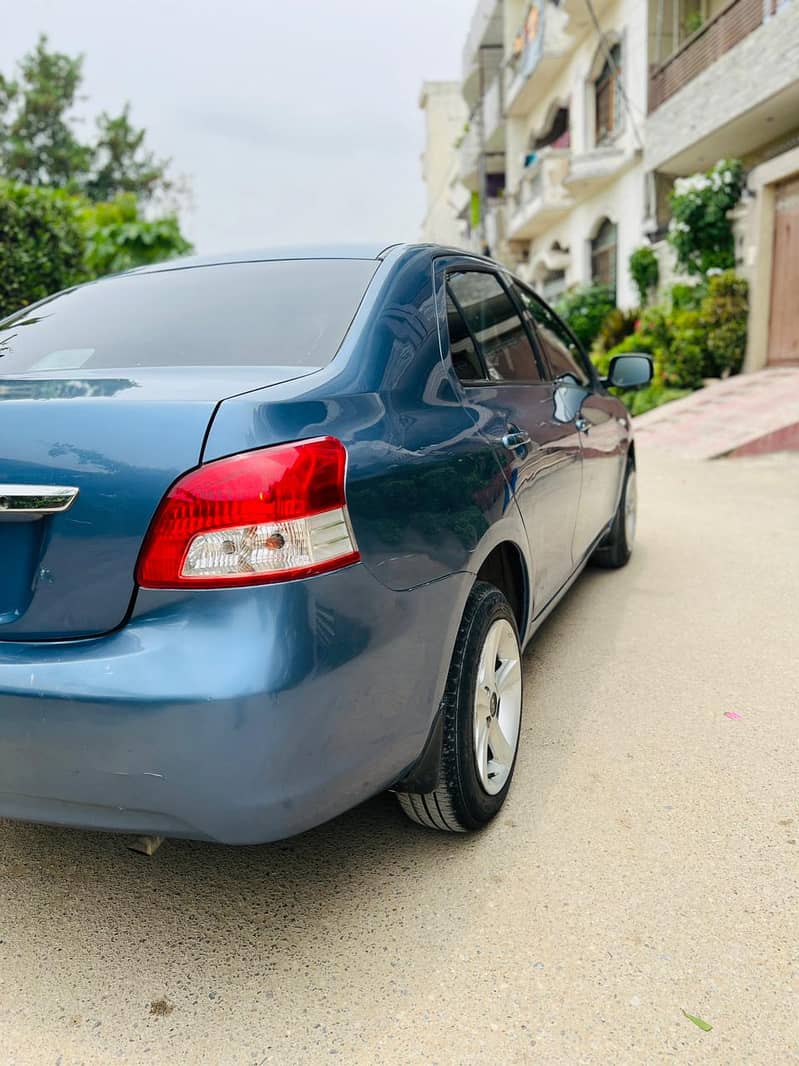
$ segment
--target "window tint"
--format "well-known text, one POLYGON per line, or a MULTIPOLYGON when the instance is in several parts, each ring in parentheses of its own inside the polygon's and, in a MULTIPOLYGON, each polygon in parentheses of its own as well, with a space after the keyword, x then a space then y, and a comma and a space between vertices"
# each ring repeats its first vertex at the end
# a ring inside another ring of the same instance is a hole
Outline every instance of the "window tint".
POLYGON ((325 366, 337 352, 378 263, 371 260, 298 260, 224 264, 171 270, 112 278, 62 294, 0 327, 0 374, 87 368, 202 365, 325 366))
POLYGON ((565 328, 550 310, 531 293, 525 289, 517 287, 519 298, 534 322, 538 338, 554 380, 560 379, 567 383, 578 385, 588 385, 591 379, 584 364, 584 358, 576 343, 565 328))
POLYGON ((449 290, 447 296, 447 314, 451 359, 456 374, 462 382, 478 381, 485 378, 485 373, 471 336, 449 290))
POLYGON ((495 275, 477 271, 452 274, 448 283, 454 302, 461 311, 472 334, 476 340, 490 380, 528 382, 541 380, 534 353, 526 330, 510 297, 495 275))

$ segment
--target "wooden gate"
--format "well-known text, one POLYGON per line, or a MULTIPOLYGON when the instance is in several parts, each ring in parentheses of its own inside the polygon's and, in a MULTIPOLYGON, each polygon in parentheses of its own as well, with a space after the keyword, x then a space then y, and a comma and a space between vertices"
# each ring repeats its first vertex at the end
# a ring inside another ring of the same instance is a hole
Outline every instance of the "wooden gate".
POLYGON ((769 365, 799 364, 799 177, 795 177, 775 187, 775 220, 772 274, 768 361, 769 365))

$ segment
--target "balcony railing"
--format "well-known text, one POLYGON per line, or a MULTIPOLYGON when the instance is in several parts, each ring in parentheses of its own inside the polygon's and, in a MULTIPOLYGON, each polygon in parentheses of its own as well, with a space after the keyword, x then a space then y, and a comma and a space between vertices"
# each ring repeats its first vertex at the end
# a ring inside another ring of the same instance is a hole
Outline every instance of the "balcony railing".
POLYGON ((501 130, 504 124, 504 90, 502 70, 499 70, 488 88, 482 101, 484 130, 486 145, 490 149, 502 147, 504 142, 501 136, 501 130))
POLYGON ((510 199, 508 223, 508 238, 513 239, 529 239, 557 217, 567 212, 575 201, 565 183, 570 167, 571 152, 569 148, 559 149, 544 149, 538 159, 526 168, 517 188, 510 199))
POLYGON ((649 112, 654 111, 723 55, 734 47, 762 24, 765 10, 764 0, 733 0, 730 4, 702 26, 671 56, 664 62, 650 71, 649 86, 649 112))
POLYGON ((505 109, 507 114, 513 117, 524 116, 538 101, 542 89, 553 76, 574 43, 567 29, 568 20, 563 11, 551 0, 534 0, 529 8, 527 17, 518 37, 519 47, 506 63, 505 109))
POLYGON ((474 187, 479 166, 480 150, 478 132, 475 124, 473 121, 465 132, 458 148, 458 154, 459 158, 458 169, 461 181, 468 187, 474 187))

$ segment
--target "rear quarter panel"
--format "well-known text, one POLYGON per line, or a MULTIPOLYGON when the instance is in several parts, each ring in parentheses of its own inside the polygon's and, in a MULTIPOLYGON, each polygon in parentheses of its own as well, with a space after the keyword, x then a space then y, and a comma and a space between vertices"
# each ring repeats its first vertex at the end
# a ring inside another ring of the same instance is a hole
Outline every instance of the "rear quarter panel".
POLYGON ((397 590, 410 589, 456 572, 476 572, 486 555, 502 539, 512 540, 524 551, 525 536, 516 505, 492 448, 477 431, 473 416, 461 404, 442 356, 439 325, 440 302, 435 299, 431 251, 417 250, 396 255, 381 266, 339 354, 329 367, 305 379, 228 400, 220 408, 211 427, 203 459, 208 460, 248 448, 329 434, 342 439, 348 450, 347 496, 353 527, 364 562, 386 587, 397 590))

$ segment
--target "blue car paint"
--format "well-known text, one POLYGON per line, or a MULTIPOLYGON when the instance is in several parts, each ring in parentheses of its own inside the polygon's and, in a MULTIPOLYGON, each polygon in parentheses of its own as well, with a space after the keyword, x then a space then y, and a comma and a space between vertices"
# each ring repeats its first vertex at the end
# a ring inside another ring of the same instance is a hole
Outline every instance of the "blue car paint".
POLYGON ((140 590, 132 618, 117 633, 82 642, 0 645, 0 813, 7 817, 121 831, 204 838, 239 844, 279 839, 316 825, 391 785, 423 748, 448 666, 448 657, 472 579, 456 574, 412 592, 391 592, 359 565, 329 575, 277 585, 181 593, 140 590))
POLYGON ((266 381, 307 373, 309 368, 229 368, 222 374, 210 368, 140 368, 123 377, 108 377, 105 372, 62 372, 0 380, 0 483, 68 484, 81 490, 71 510, 43 521, 0 523, 0 544, 5 565, 0 568, 0 641, 73 638, 107 632, 123 622, 134 594, 134 570, 141 543, 160 498, 179 475, 199 462, 204 433, 220 399, 266 381), (31 432, 40 420, 42 429, 31 432))
MULTIPOLYGON (((477 569, 496 545, 509 540, 528 564, 532 555, 513 491, 515 473, 476 424, 442 355, 440 304, 434 293, 433 247, 391 249, 385 254, 337 357, 324 369, 270 385, 270 371, 231 387, 214 377, 206 398, 194 404, 167 403, 137 466, 126 467, 126 442, 135 429, 126 387, 108 393, 108 417, 78 437, 79 420, 71 429, 74 478, 90 471, 109 477, 110 500, 137 493, 137 479, 156 479, 159 496, 182 467, 278 442, 328 434, 342 438, 348 449, 347 501, 363 562, 333 574, 283 584, 224 590, 132 590, 134 554, 154 506, 133 510, 115 525, 112 550, 125 552, 131 586, 127 621, 107 616, 112 633, 87 639, 49 643, 0 640, 0 815, 107 829, 202 837, 233 843, 274 840, 320 823, 397 781, 423 750, 442 695, 459 621, 477 569), (174 420, 186 436, 186 451, 164 463, 157 445, 174 420)), ((17 468, 27 481, 46 476, 43 456, 17 456, 17 468)), ((535 625, 529 566, 523 640, 535 625)), ((111 549, 99 535, 85 546, 90 555, 111 549)), ((38 631, 25 612, 16 624, 38 631)), ((99 583, 89 594, 102 599, 99 583)))

